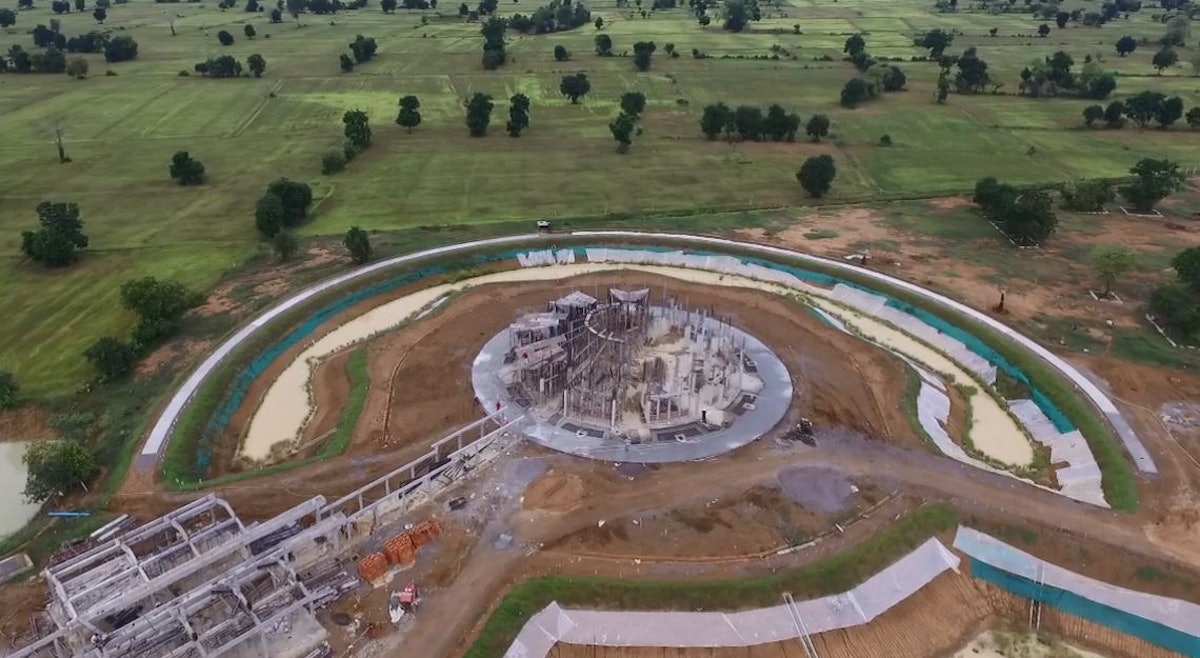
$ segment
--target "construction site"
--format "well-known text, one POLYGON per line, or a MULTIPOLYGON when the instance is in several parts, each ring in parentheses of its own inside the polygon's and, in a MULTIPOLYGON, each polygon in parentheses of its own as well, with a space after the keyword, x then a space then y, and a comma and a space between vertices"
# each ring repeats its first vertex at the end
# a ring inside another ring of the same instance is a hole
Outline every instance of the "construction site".
MULTIPOLYGON (((997 379, 1026 376, 967 331, 899 303, 880 288, 740 257, 603 245, 561 249, 527 249, 472 264, 472 277, 408 276, 391 288, 280 329, 269 359, 233 361, 246 386, 225 391, 196 459, 196 478, 219 483, 200 492, 171 491, 153 470, 165 444, 145 443, 144 462, 113 500, 119 515, 85 541, 62 548, 33 580, 0 590, 13 612, 0 626, 13 657, 389 656, 543 658, 950 657, 993 629, 1054 638, 1090 657, 1200 656, 1200 515, 1193 492, 1200 470, 1156 419, 1135 410, 1153 403, 1101 360, 1086 364, 1141 407, 1115 406, 1114 437, 1141 483, 1145 503, 1135 512, 1117 511, 1086 430, 1028 376, 1025 391, 998 390, 997 379), (346 433, 345 449, 328 458, 321 452, 338 430, 346 433), (504 597, 516 586, 526 598, 516 619, 504 597), (714 596, 687 593, 725 581, 714 596), (624 581, 642 581, 640 592, 619 589, 624 581), (862 556, 835 569, 841 554, 862 556)), ((1200 377, 1177 383, 1183 395, 1200 395, 1200 377)))

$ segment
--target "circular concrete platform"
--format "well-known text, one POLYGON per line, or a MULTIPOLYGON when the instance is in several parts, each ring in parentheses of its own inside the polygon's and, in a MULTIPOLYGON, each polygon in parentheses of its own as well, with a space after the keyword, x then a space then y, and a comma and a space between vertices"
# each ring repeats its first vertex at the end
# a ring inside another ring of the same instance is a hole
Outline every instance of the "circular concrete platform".
POLYGON ((745 394, 724 411, 732 420, 727 426, 711 430, 696 423, 652 430, 652 439, 638 443, 628 443, 605 428, 573 419, 541 420, 515 400, 500 375, 511 342, 507 331, 502 331, 487 342, 472 364, 472 382, 476 397, 486 410, 493 413, 498 407, 507 418, 522 416, 511 430, 543 446, 580 457, 616 462, 655 463, 701 460, 717 456, 751 443, 773 429, 783 418, 791 403, 793 388, 787 368, 768 346, 747 332, 731 326, 736 340, 744 340, 746 357, 754 364, 763 386, 756 394, 745 394))

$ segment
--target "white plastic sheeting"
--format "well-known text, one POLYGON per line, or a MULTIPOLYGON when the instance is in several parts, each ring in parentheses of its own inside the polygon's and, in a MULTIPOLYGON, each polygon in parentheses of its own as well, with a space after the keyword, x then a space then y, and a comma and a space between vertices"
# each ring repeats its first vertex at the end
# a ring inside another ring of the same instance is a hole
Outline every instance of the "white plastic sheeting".
POLYGON ((559 250, 547 250, 533 251, 522 253, 518 253, 518 261, 522 267, 537 267, 541 266, 573 264, 575 261, 575 253, 573 249, 561 249, 559 250))
POLYGON ((743 647, 798 638, 803 633, 793 614, 798 617, 806 634, 814 634, 861 625, 869 622, 914 594, 947 570, 957 570, 960 560, 935 538, 930 540, 849 592, 794 604, 791 612, 787 604, 740 612, 649 612, 568 610, 553 602, 529 620, 505 654, 505 658, 545 658, 556 642, 614 647, 743 647))
POLYGON ((1186 601, 1131 590, 1085 576, 1040 559, 979 531, 959 526, 953 546, 976 560, 1026 579, 1073 593, 1081 597, 1144 619, 1150 620, 1194 637, 1200 637, 1200 605, 1186 601))
POLYGON ((1066 433, 1059 433, 1051 421, 1032 400, 1015 400, 1008 403, 1012 412, 1030 432, 1034 439, 1050 448, 1052 464, 1068 464, 1055 472, 1063 494, 1074 499, 1099 505, 1105 505, 1101 483, 1102 474, 1083 435, 1077 430, 1066 433))

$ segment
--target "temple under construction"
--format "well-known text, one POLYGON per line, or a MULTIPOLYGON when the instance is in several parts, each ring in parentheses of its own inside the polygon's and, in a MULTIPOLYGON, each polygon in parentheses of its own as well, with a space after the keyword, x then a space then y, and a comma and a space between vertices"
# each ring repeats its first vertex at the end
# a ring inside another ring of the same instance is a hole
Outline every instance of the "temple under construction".
POLYGON ((630 290, 610 289, 603 300, 578 290, 548 303, 546 310, 524 314, 509 326, 510 348, 501 375, 512 398, 545 420, 562 420, 597 428, 633 440, 647 439, 653 430, 699 422, 708 426, 726 423, 726 409, 744 396, 753 397, 762 387, 753 361, 745 356, 745 346, 727 320, 705 310, 688 308, 667 296, 654 305, 650 289, 630 290))

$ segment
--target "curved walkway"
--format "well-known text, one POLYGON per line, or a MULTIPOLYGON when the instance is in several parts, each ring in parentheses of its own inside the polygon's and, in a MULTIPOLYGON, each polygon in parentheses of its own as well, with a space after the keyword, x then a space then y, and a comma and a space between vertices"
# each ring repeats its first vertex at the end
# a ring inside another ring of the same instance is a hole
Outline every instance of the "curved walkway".
POLYGON ((1144 473, 1158 473, 1151 456, 1113 402, 1094 384, 1070 364, 1012 328, 966 305, 911 283, 883 274, 837 261, 770 246, 722 238, 681 234, 628 231, 576 231, 568 233, 549 235, 529 234, 479 240, 435 248, 384 260, 332 278, 301 291, 265 311, 217 347, 188 378, 172 397, 154 425, 140 453, 136 466, 140 470, 153 466, 167 444, 172 430, 187 403, 203 383, 229 354, 267 323, 322 293, 343 284, 395 266, 430 258, 485 248, 540 242, 544 244, 563 237, 595 238, 601 240, 625 238, 658 239, 700 247, 725 248, 812 263, 824 268, 845 272, 903 290, 964 315, 997 332, 1034 354, 1070 380, 1106 418, 1121 439, 1138 469, 1144 473))

